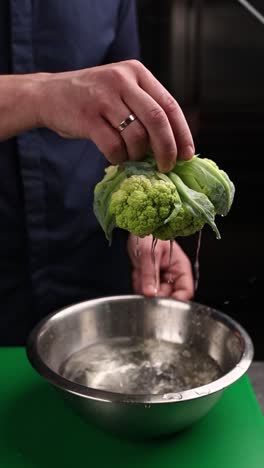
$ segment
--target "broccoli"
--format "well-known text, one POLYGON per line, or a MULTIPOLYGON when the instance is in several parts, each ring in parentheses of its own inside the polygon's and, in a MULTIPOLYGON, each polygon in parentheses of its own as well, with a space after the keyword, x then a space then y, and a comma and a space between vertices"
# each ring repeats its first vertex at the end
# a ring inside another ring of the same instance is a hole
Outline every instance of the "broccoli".
POLYGON ((201 219, 195 215, 192 208, 189 204, 184 202, 178 214, 174 219, 158 228, 153 234, 155 238, 163 240, 169 240, 174 239, 177 237, 189 236, 202 229, 205 223, 203 219, 201 219))
POLYGON ((167 181, 147 177, 143 175, 133 175, 122 182, 118 190, 113 193, 111 199, 109 206, 109 211, 115 218, 116 225, 141 237, 152 234, 156 228, 164 223, 169 217, 175 208, 175 206, 179 201, 179 197, 172 184, 167 181))
POLYGON ((179 236, 188 236, 202 229, 205 223, 208 223, 216 233, 217 238, 220 238, 220 234, 214 221, 215 215, 215 208, 205 194, 197 192, 187 187, 180 178, 179 176, 172 172, 168 174, 170 178, 173 181, 182 201, 182 206, 177 216, 168 223, 159 228, 154 234, 155 237, 165 240, 173 239, 179 236))
POLYGON ((112 231, 116 227, 126 230, 140 237, 151 234, 156 238, 166 240, 174 239, 179 236, 188 236, 202 229, 205 223, 209 224, 215 233, 217 238, 221 238, 215 222, 215 214, 226 215, 230 209, 233 202, 235 189, 234 185, 224 171, 219 169, 214 161, 196 156, 187 161, 178 161, 172 171, 166 174, 160 173, 157 169, 155 159, 149 153, 143 162, 127 162, 120 166, 109 166, 103 179, 96 185, 94 193, 94 212, 110 243, 112 238, 112 231))
POLYGON ((104 231, 107 239, 111 242, 113 227, 119 227, 135 234, 140 237, 151 234, 173 216, 177 214, 181 206, 181 201, 173 183, 166 175, 158 173, 153 167, 152 162, 138 163, 126 163, 121 167, 113 169, 113 165, 106 169, 106 174, 102 181, 98 183, 95 188, 94 207, 94 212, 104 231))

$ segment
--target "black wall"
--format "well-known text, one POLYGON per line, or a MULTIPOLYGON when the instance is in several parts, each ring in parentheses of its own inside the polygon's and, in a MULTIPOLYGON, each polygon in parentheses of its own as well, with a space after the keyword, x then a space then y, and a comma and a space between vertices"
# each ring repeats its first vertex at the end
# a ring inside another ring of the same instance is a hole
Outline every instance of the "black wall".
MULTIPOLYGON (((138 0, 139 29, 142 47, 142 60, 170 91, 182 106, 193 132, 197 153, 215 160, 230 175, 236 187, 234 204, 228 216, 217 220, 222 239, 216 240, 213 233, 206 227, 203 232, 200 259, 200 281, 195 300, 218 308, 235 318, 248 330, 254 342, 256 359, 264 359, 264 335, 261 323, 264 313, 262 305, 264 286, 263 264, 264 260, 264 233, 263 220, 264 206, 262 165, 264 157, 263 125, 264 119, 264 27, 236 1, 189 0, 138 0)), ((194 261, 197 237, 193 237, 178 240, 194 261)), ((254 5, 264 14, 263 0, 253 0, 254 5)))

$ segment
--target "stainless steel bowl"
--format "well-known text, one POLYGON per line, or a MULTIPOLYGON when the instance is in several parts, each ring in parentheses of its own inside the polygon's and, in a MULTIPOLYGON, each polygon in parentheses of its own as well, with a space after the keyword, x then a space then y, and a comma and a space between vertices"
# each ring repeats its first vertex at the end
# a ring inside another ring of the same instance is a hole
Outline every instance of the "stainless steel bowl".
POLYGON ((32 331, 27 344, 27 354, 32 365, 42 377, 61 390, 70 403, 89 421, 109 430, 133 437, 155 437, 176 432, 193 424, 207 413, 216 403, 224 390, 238 380, 248 369, 252 361, 254 351, 251 339, 245 330, 235 321, 221 312, 194 302, 185 302, 161 298, 148 299, 140 296, 117 296, 92 300, 71 306, 48 316, 32 331), (211 383, 180 392, 170 392, 170 394, 128 394, 103 390, 89 387, 71 380, 62 375, 62 366, 71 355, 97 342, 103 342, 116 337, 140 337, 184 344, 205 353, 216 361, 222 370, 222 376, 211 383))

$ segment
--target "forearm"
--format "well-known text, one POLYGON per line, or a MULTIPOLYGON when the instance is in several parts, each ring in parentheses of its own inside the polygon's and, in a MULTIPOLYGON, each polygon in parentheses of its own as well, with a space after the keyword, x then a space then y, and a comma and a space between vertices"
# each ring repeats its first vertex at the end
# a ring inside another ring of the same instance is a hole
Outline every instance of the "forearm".
POLYGON ((41 74, 30 74, 26 75, 4 75, 0 76, 0 141, 16 135, 26 130, 36 127, 38 121, 37 116, 38 112, 37 105, 37 101, 38 83, 41 78, 41 74))

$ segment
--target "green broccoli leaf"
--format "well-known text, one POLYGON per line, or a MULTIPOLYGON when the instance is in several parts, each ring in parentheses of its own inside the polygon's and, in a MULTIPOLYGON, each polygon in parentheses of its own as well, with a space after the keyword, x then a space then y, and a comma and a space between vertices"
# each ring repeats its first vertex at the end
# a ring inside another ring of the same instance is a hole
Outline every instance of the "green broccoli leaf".
POLYGON ((215 217, 215 210, 213 205, 210 201, 208 197, 204 194, 191 189, 186 185, 184 183, 178 175, 172 172, 168 174, 170 178, 174 183, 180 196, 182 202, 188 203, 189 208, 191 208, 195 217, 202 220, 210 225, 213 230, 216 234, 216 236, 218 239, 222 238, 214 221, 215 217))
POLYGON ((105 233, 106 237, 109 241, 110 244, 112 240, 112 232, 115 226, 115 221, 113 216, 109 210, 109 206, 111 199, 111 195, 126 177, 125 172, 117 166, 110 166, 106 169, 106 173, 103 179, 96 186, 94 190, 94 200, 93 207, 95 215, 97 219, 105 233))
POLYGON ((226 215, 230 209, 233 202, 235 189, 233 183, 228 176, 223 170, 220 170, 215 162, 209 159, 194 156, 192 159, 184 161, 179 161, 177 162, 173 171, 177 174, 188 187, 198 192, 204 193, 214 205, 216 214, 226 215))

